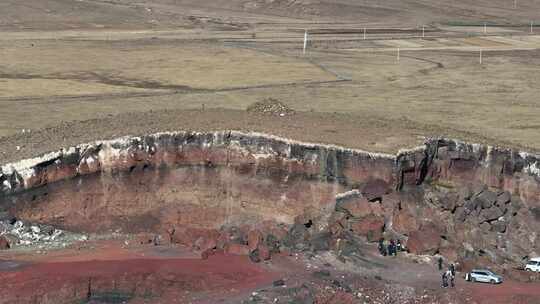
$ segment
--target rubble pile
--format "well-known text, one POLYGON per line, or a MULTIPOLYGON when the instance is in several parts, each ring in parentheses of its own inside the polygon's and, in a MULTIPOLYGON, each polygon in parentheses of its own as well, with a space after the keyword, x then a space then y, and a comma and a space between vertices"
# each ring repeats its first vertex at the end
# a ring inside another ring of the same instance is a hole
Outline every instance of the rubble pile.
POLYGON ((316 254, 317 252, 332 251, 342 260, 352 260, 362 256, 362 246, 367 242, 379 242, 383 239, 400 241, 409 252, 418 255, 441 255, 449 261, 457 262, 463 267, 498 264, 510 269, 516 265, 499 261, 517 260, 535 251, 535 244, 526 234, 528 227, 537 223, 523 221, 523 218, 534 218, 534 210, 525 207, 521 200, 506 191, 493 191, 484 186, 479 186, 462 189, 444 188, 426 185, 410 193, 397 193, 381 180, 372 180, 351 191, 338 195, 332 209, 307 212, 296 217, 293 224, 285 224, 272 221, 266 221, 256 226, 224 226, 219 229, 204 229, 184 227, 172 227, 162 238, 168 242, 186 245, 200 252, 204 259, 218 251, 232 254, 249 256, 254 263, 269 260, 274 254, 300 252, 316 254))
POLYGON ((430 215, 420 222, 416 231, 401 230, 408 235, 408 246, 411 252, 418 254, 427 254, 440 253, 449 259, 462 261, 463 265, 470 261, 498 264, 504 260, 511 260, 518 261, 536 250, 535 243, 527 237, 529 229, 538 225, 530 219, 534 219, 533 210, 526 207, 519 197, 513 196, 508 191, 491 190, 484 185, 474 187, 457 189, 436 187, 427 189, 424 193, 424 200, 416 210, 410 209, 402 211, 410 216, 419 214, 430 215))
POLYGON ((247 107, 247 111, 255 113, 275 115, 283 116, 287 115, 294 114, 294 110, 278 100, 273 98, 267 98, 262 101, 256 102, 247 107))
POLYGON ((335 304, 370 303, 374 304, 393 303, 415 304, 448 303, 455 303, 455 301, 442 301, 439 295, 433 294, 428 294, 423 290, 418 290, 410 286, 401 285, 383 280, 374 280, 368 277, 357 275, 345 275, 326 270, 313 271, 310 276, 306 278, 287 278, 274 281, 273 287, 262 289, 252 293, 250 297, 242 302, 242 304, 299 303, 324 303, 335 304))
POLYGON ((176 244, 181 244, 189 247, 201 253, 202 258, 206 258, 211 255, 219 251, 228 253, 229 254, 249 256, 252 261, 257 263, 262 261, 269 260, 273 254, 287 250, 284 246, 284 241, 288 233, 286 225, 268 221, 266 221, 257 227, 243 226, 239 227, 235 226, 224 226, 219 229, 204 229, 184 227, 179 227, 167 229, 166 233, 160 238, 167 243, 176 244))
POLYGON ((0 249, 7 249, 21 247, 28 247, 36 245, 42 247, 52 248, 65 247, 74 241, 79 241, 88 239, 85 235, 79 235, 67 232, 60 229, 57 229, 50 225, 38 224, 31 224, 15 219, 6 220, 0 221, 0 249))
MULTIPOLYGON (((382 234, 384 223, 384 217, 374 217, 373 212, 382 212, 373 210, 365 211, 357 210, 355 214, 360 218, 353 217, 344 208, 343 201, 338 198, 335 208, 328 210, 311 210, 295 217, 292 225, 268 220, 254 226, 247 225, 239 226, 230 225, 224 226, 219 229, 206 229, 187 227, 170 227, 159 238, 169 244, 181 244, 201 253, 203 259, 217 252, 224 252, 229 254, 249 256, 251 261, 257 263, 270 260, 272 256, 278 253, 290 254, 297 253, 315 254, 328 251, 334 251, 340 260, 353 260, 362 256, 362 247, 366 240, 377 240, 382 234), (374 228, 370 230, 364 227, 360 220, 359 225, 344 223, 348 220, 367 219, 381 221, 381 227, 377 228, 378 224, 369 226, 374 228)), ((365 201, 366 199, 358 191, 359 196, 365 201)), ((375 200, 379 199, 381 195, 375 196, 375 200)), ((379 203, 373 203, 376 207, 379 203)))
POLYGON ((411 253, 419 255, 431 255, 440 254, 447 260, 457 262, 465 268, 469 268, 475 265, 493 265, 507 269, 516 267, 511 261, 519 261, 537 251, 536 244, 527 231, 539 229, 535 214, 537 209, 527 207, 520 198, 506 191, 489 189, 486 185, 478 185, 460 188, 454 188, 448 185, 424 185, 408 192, 394 192, 380 182, 370 184, 378 186, 368 189, 354 190, 339 196, 336 201, 336 209, 328 223, 333 237, 344 231, 360 237, 370 242, 386 239, 400 240, 411 253))
MULTIPOLYGON (((241 226, 224 226, 219 229, 206 229, 183 227, 170 228, 160 236, 160 240, 165 240, 165 244, 181 244, 199 252, 204 259, 217 252, 223 252, 228 254, 249 256, 250 260, 255 263, 270 260, 272 256, 278 253, 287 254, 298 253, 315 254, 331 250, 335 252, 341 260, 354 259, 362 255, 361 246, 365 243, 360 234, 355 234, 352 230, 342 229, 335 229, 335 225, 329 225, 329 217, 325 213, 318 214, 306 213, 296 217, 292 225, 270 221, 265 221, 255 227, 247 225, 241 226)), ((153 242, 145 241, 141 243, 149 244, 153 242)), ((331 216, 330 221, 335 217, 331 216)))

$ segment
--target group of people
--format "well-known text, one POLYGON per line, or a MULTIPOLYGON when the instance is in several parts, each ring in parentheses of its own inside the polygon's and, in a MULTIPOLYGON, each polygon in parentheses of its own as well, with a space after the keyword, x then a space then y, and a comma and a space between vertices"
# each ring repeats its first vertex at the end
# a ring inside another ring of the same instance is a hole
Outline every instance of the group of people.
POLYGON ((390 256, 396 256, 398 251, 402 251, 404 248, 400 240, 396 240, 398 241, 392 239, 388 241, 383 238, 382 237, 379 241, 378 246, 379 251, 381 255, 385 256, 389 255, 390 256))
MULTIPOLYGON (((393 239, 387 240, 383 238, 380 238, 378 244, 378 249, 380 254, 384 256, 396 256, 398 251, 402 251, 406 249, 402 244, 400 240, 395 240, 393 239)), ((447 270, 443 272, 443 258, 439 257, 437 261, 439 271, 442 271, 442 288, 455 288, 455 278, 456 272, 454 263, 450 263, 447 270)))
MULTIPOLYGON (((455 287, 455 268, 454 264, 450 264, 447 270, 442 272, 442 287, 444 288, 451 287, 451 288, 455 287)), ((442 258, 440 257, 438 261, 439 266, 439 270, 443 270, 442 263, 442 258)))

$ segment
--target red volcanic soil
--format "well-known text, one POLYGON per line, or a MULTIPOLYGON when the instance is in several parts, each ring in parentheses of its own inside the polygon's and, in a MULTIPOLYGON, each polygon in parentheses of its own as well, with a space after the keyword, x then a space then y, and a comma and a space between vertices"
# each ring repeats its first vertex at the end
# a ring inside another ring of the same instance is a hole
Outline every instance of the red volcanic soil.
POLYGON ((0 252, 0 304, 38 303, 42 304, 83 303, 89 304, 102 303, 121 303, 118 298, 124 299, 130 303, 191 303, 195 304, 236 303, 249 297, 252 291, 265 287, 271 298, 281 295, 282 291, 267 288, 274 280, 286 278, 288 287, 300 287, 306 284, 312 287, 316 299, 328 299, 317 303, 355 303, 354 296, 359 289, 373 298, 383 300, 385 284, 405 284, 431 295, 427 298, 417 298, 413 303, 422 303, 529 304, 540 303, 540 283, 524 283, 508 280, 499 285, 465 282, 460 276, 455 289, 443 289, 439 287, 439 273, 433 264, 418 264, 404 257, 390 258, 373 255, 371 250, 366 250, 366 257, 372 262, 386 264, 376 272, 382 277, 376 280, 369 275, 365 277, 343 273, 329 265, 324 267, 332 272, 332 278, 316 278, 303 259, 274 255, 270 263, 252 263, 247 256, 229 255, 217 253, 205 259, 183 247, 142 245, 126 246, 122 241, 98 241, 78 244, 66 249, 51 251, 45 254, 39 254, 34 251, 19 251, 9 250, 0 252), (331 284, 337 279, 354 288, 349 293, 338 290, 331 284), (341 293, 346 299, 336 298, 335 292, 341 293))
POLYGON ((0 261, 0 303, 66 303, 109 296, 124 296, 132 298, 130 303, 213 303, 221 299, 228 299, 270 283, 278 276, 260 264, 254 264, 245 256, 224 255, 219 253, 204 260, 197 258, 173 258, 145 253, 143 257, 134 257, 142 253, 130 253, 121 249, 109 247, 95 252, 95 260, 92 253, 83 253, 77 257, 58 253, 54 256, 47 257, 45 261, 24 261, 18 266, 13 268, 14 262, 0 261))
POLYGON ((482 283, 470 283, 466 285, 476 303, 487 304, 506 304, 510 303, 515 304, 536 304, 540 303, 540 283, 523 283, 509 280, 498 285, 494 285, 482 283))

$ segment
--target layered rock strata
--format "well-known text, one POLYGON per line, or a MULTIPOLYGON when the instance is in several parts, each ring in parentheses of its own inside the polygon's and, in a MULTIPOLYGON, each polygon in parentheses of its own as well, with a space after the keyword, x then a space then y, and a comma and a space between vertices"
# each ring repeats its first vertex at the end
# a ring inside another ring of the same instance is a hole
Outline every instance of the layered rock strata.
POLYGON ((329 229, 330 235, 338 235, 344 231, 363 236, 373 241, 385 235, 410 241, 411 249, 418 253, 442 253, 451 259, 481 257, 494 262, 501 258, 513 260, 538 252, 536 244, 540 214, 540 156, 517 151, 444 139, 430 139, 422 147, 401 151, 395 155, 373 153, 334 146, 303 143, 263 134, 224 131, 208 133, 184 132, 164 133, 84 144, 20 162, 2 165, 0 173, 0 207, 11 214, 29 221, 51 224, 76 231, 93 232, 119 231, 130 232, 156 232, 189 227, 195 229, 219 229, 224 226, 249 225, 254 227, 268 221, 293 226, 301 219, 306 224, 313 218, 321 230, 329 229))

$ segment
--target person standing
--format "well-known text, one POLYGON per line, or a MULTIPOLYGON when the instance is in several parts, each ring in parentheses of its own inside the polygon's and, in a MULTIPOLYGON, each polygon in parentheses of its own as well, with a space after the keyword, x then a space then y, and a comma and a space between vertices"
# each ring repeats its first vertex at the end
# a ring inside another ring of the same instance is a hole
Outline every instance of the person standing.
POLYGON ((438 261, 438 268, 440 272, 443 268, 443 260, 442 256, 439 256, 438 261))
POLYGON ((450 268, 446 271, 445 275, 447 279, 447 286, 449 281, 449 283, 450 287, 454 288, 454 277, 450 269, 450 268))
POLYGON ((446 288, 448 283, 447 280, 447 274, 446 272, 442 272, 442 287, 445 288, 446 288))

